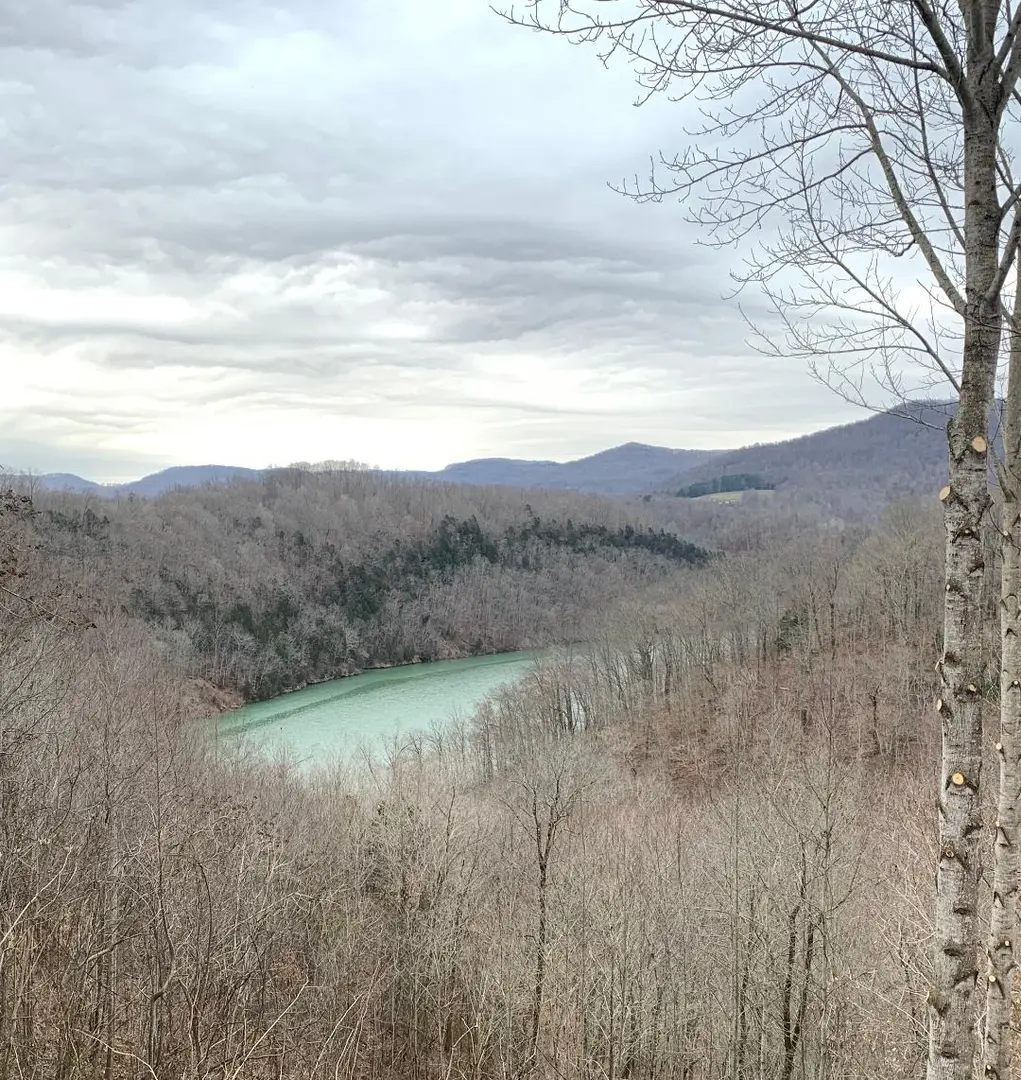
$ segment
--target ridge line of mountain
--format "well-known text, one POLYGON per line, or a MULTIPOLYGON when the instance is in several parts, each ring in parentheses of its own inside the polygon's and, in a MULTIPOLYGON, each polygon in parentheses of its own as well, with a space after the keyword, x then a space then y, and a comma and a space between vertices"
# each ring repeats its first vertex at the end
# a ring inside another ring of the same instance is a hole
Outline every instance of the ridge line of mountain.
MULTIPOLYGON (((828 474, 834 483, 849 470, 870 473, 897 456, 913 460, 918 476, 906 486, 921 491, 945 466, 945 427, 948 406, 940 402, 910 402, 860 420, 774 443, 759 443, 732 450, 676 449, 631 441, 569 462, 493 457, 457 462, 438 470, 377 470, 384 475, 427 482, 506 486, 528 489, 567 490, 609 495, 634 495, 656 492, 676 493, 683 487, 722 475, 757 474, 776 484, 828 474)), ((128 496, 157 497, 174 489, 261 479, 275 470, 211 464, 172 467, 123 484, 102 484, 71 473, 24 474, 11 472, 47 489, 108 497, 128 496)))

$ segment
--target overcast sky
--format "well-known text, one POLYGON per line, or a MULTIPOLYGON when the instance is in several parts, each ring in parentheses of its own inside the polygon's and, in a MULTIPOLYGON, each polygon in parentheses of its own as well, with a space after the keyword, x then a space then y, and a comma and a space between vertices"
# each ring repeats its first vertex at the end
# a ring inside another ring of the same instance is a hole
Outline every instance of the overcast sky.
POLYGON ((494 455, 571 459, 629 439, 677 447, 724 447, 797 435, 861 415, 810 380, 802 361, 763 361, 750 347, 726 277, 733 256, 700 248, 678 205, 634 205, 605 186, 644 168, 651 152, 682 147, 684 117, 666 101, 636 109, 629 71, 603 69, 593 51, 508 26, 476 0, 8 0, 0 30, 4 178, 0 192, 0 461, 16 468, 75 471, 95 479, 127 479, 167 465, 217 462, 258 466, 302 459, 355 458, 388 467, 438 467, 453 460, 494 455))

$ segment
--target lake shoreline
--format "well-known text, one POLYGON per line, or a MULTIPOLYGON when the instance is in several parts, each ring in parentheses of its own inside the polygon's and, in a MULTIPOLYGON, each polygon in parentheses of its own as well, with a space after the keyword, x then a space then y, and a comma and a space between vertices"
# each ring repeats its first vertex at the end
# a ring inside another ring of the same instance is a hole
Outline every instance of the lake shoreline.
POLYGON ((560 647, 566 643, 528 645, 513 649, 493 649, 476 652, 467 652, 432 658, 417 657, 408 661, 373 664, 332 675, 322 679, 304 681, 271 697, 247 699, 235 688, 221 687, 204 678, 192 678, 191 683, 198 699, 207 709, 205 715, 210 718, 228 714, 248 706, 278 700, 310 688, 379 671, 449 662, 459 660, 476 659, 523 652, 538 652, 560 647))
POLYGON ((551 645, 524 645, 514 649, 487 649, 481 652, 458 652, 448 657, 416 658, 412 660, 381 664, 367 664, 363 667, 318 679, 310 679, 274 694, 271 698, 256 698, 246 699, 239 690, 228 687, 219 687, 206 678, 195 678, 191 680, 201 699, 213 706, 209 716, 222 716, 227 713, 232 713, 246 706, 286 698, 288 693, 296 693, 314 686, 321 686, 346 678, 351 678, 376 672, 392 671, 398 667, 416 667, 422 664, 444 664, 456 660, 480 660, 486 657, 497 657, 516 652, 537 652, 569 646, 562 642, 551 645))

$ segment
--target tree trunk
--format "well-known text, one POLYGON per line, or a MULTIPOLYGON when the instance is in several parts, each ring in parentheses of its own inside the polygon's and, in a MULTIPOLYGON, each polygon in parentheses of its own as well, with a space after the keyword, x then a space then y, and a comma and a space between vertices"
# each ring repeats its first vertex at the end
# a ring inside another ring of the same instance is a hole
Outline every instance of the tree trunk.
POLYGON ((1019 799, 1021 795, 1021 605, 1021 333, 1021 281, 1019 277, 1010 332, 1008 387, 1003 429, 1001 572, 1000 619, 1001 623, 1000 732, 997 747, 999 762, 999 785, 993 855, 993 896, 987 944, 986 1020, 983 1036, 983 1076, 1008 1080, 1011 1055, 1011 1022, 1019 863, 1019 799))
POLYGON ((548 885, 547 864, 547 857, 540 852, 539 861, 538 896, 538 921, 536 939, 536 959, 528 1058, 529 1068, 534 1067, 537 1060, 537 1054, 545 984, 547 921, 547 889, 548 885))
POLYGON ((936 706, 942 720, 942 755, 938 805, 939 848, 937 873, 935 982, 930 992, 930 1040, 927 1080, 972 1080, 975 1055, 975 1012, 979 941, 977 902, 980 873, 983 651, 982 587, 984 572, 982 532, 989 505, 987 466, 988 413, 993 401, 1001 331, 1000 301, 997 287, 1000 211, 996 182, 995 82, 991 38, 979 41, 977 32, 969 41, 969 76, 980 107, 965 115, 966 302, 961 388, 957 412, 948 425, 949 482, 942 492, 946 540, 946 570, 943 655, 938 666, 943 684, 936 706))

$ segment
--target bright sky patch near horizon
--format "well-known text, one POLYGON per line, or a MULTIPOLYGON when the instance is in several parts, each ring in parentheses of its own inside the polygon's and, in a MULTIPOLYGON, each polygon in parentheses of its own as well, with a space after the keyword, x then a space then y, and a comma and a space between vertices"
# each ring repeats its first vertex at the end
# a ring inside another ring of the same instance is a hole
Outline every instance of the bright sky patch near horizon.
POLYGON ((683 114, 663 99, 635 110, 633 76, 624 66, 604 70, 593 50, 508 26, 481 0, 428 5, 403 0, 16 0, 0 31, 0 86, 6 177, 0 199, 0 465, 118 482, 173 464, 223 463, 258 467, 287 461, 354 458, 389 468, 437 468, 452 461, 489 455, 567 460, 627 441, 713 449, 781 439, 857 418, 862 414, 810 379, 803 360, 765 360, 752 350, 726 274, 736 255, 703 248, 679 205, 635 205, 605 186, 646 170, 650 155, 683 148, 683 114))

